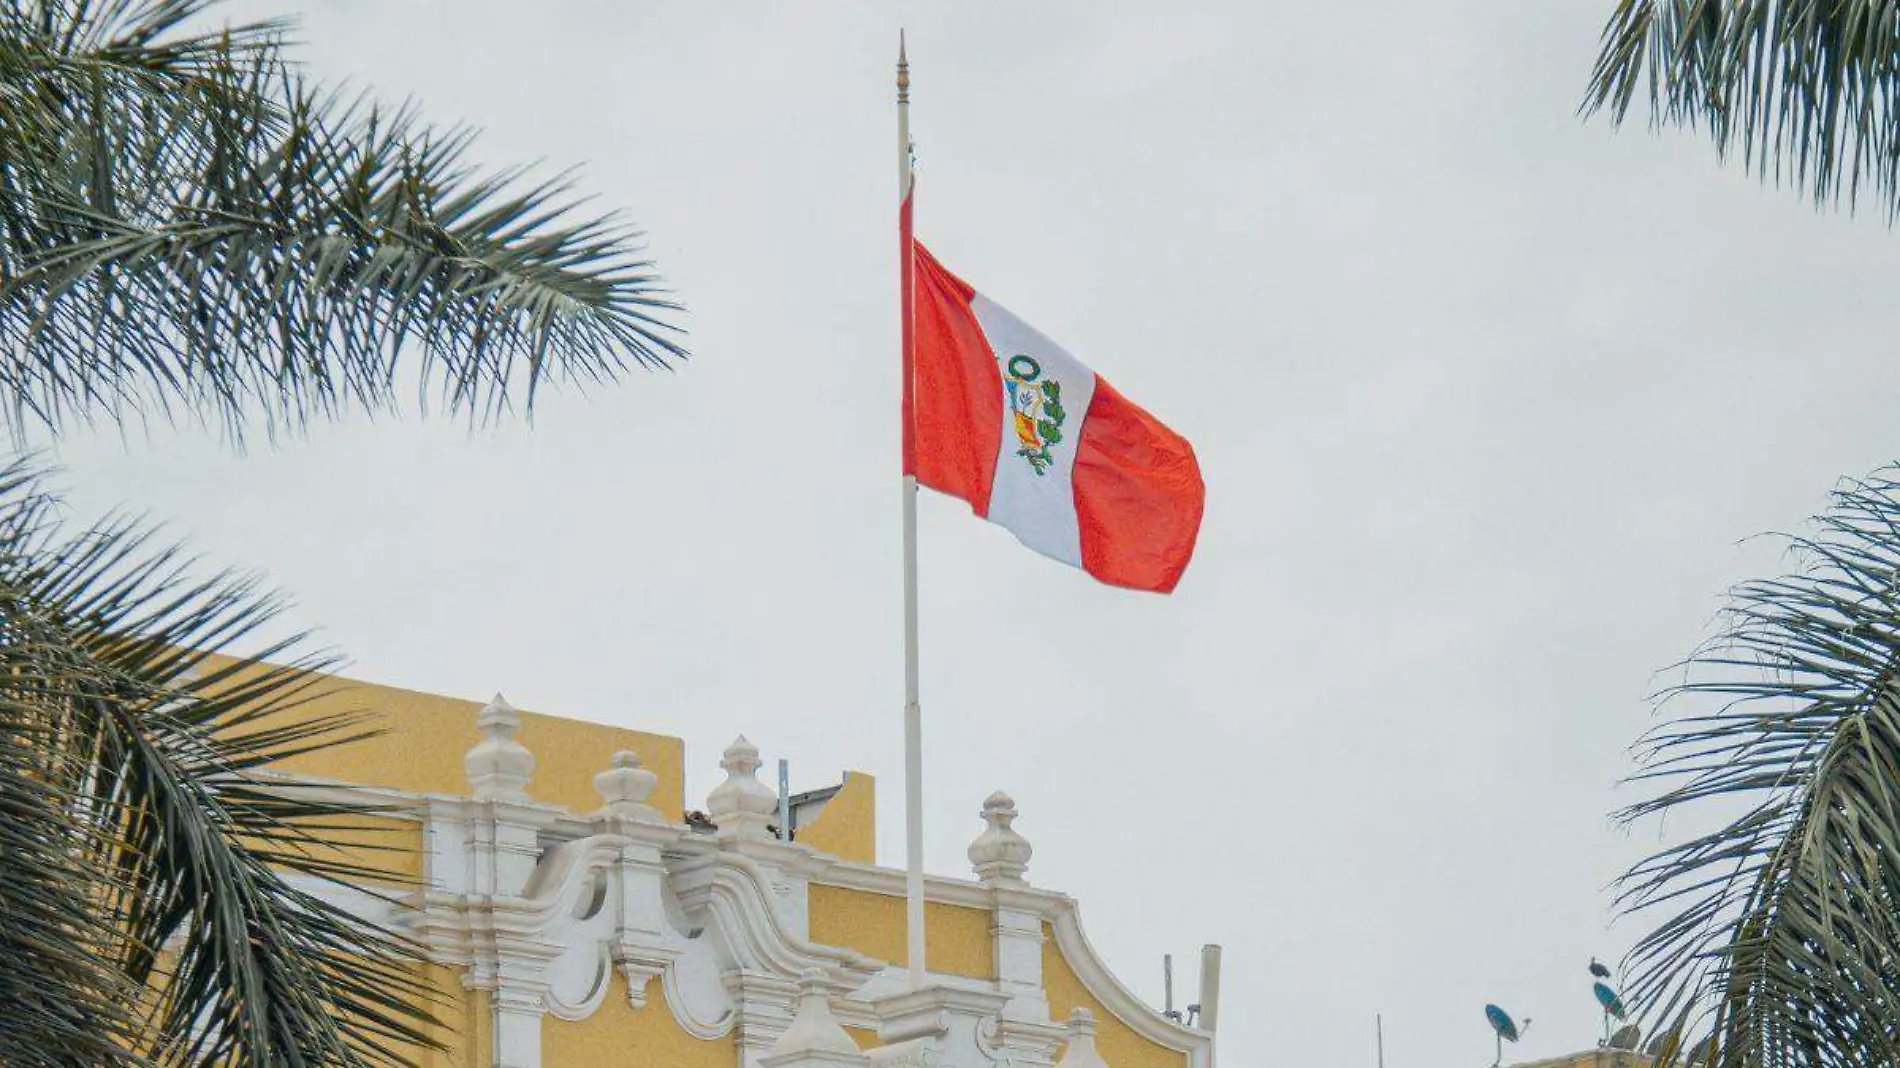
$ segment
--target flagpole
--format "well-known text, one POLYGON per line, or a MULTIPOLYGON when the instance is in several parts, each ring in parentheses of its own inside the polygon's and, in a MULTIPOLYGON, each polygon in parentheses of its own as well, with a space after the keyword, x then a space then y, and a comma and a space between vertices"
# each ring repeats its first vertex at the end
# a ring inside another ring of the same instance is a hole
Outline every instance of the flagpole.
POLYGON ((905 709, 906 897, 908 986, 912 991, 923 988, 926 974, 923 859, 921 712, 919 694, 918 588, 916 512, 917 485, 912 460, 911 377, 913 373, 912 322, 911 146, 908 127, 909 70, 904 39, 900 30, 900 51, 896 68, 900 207, 900 289, 903 391, 902 419, 903 465, 902 505, 905 655, 905 709))

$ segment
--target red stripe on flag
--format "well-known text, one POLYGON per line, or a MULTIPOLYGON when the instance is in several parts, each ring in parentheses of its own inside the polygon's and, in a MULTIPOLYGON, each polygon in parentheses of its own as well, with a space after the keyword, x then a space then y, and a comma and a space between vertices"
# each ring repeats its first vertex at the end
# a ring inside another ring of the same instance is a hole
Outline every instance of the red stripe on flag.
POLYGON ((1126 398, 1099 375, 1077 447, 1072 478, 1084 569, 1099 580, 1113 585, 1165 593, 1174 589, 1193 554, 1204 507, 1205 489, 1193 450, 1187 441, 1126 398))
POLYGON ((940 265, 921 244, 913 242, 911 345, 914 363, 907 379, 914 391, 907 407, 912 455, 909 470, 925 486, 966 500, 978 516, 987 516, 1002 428, 1003 389, 995 358, 970 306, 975 290, 940 265))

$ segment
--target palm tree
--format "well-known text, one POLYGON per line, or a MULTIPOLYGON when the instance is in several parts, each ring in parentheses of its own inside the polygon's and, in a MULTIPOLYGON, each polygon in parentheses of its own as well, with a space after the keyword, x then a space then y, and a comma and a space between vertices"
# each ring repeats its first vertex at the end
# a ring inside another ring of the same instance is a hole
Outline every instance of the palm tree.
MULTIPOLYGON (((204 16, 215 0, 0 0, 0 416, 15 444, 99 422, 199 419, 239 446, 249 433, 294 434, 314 419, 413 401, 481 423, 531 407, 541 386, 594 384, 683 356, 667 299, 629 227, 615 218, 580 217, 564 182, 527 183, 520 172, 485 173, 468 163, 466 131, 434 132, 412 116, 306 83, 283 56, 279 23, 214 26, 204 16)), ((375 727, 354 717, 313 718, 305 709, 330 661, 295 638, 233 660, 212 654, 256 643, 278 604, 256 579, 225 573, 206 580, 184 551, 125 518, 73 533, 56 521, 59 501, 32 459, 0 461, 0 962, 0 1065, 394 1065, 430 1043, 427 999, 412 944, 346 916, 311 891, 311 879, 386 879, 374 858, 340 859, 323 838, 362 821, 365 811, 286 790, 259 772, 289 753, 358 738, 375 727)))
POLYGON ((1711 1065, 1772 1068, 1900 1063, 1900 467, 1840 486, 1811 535, 1789 539, 1801 566, 1789 575, 1736 588, 1722 634, 1687 660, 1684 681, 1667 694, 1692 706, 1651 733, 1636 780, 1659 789, 1621 814, 1625 820, 1713 812, 1716 828, 1656 852, 1626 875, 1623 903, 1632 910, 1666 916, 1633 950, 1630 994, 1675 1036, 1711 1030, 1711 1065))
MULTIPOLYGON (((1633 996, 1677 1037, 1709 1028, 1712 1064, 1765 1066, 1893 1065, 1900 1055, 1900 600, 1900 475, 1892 470, 1841 487, 1813 536, 1794 540, 1805 567, 1795 574, 1738 588, 1725 634, 1688 660, 1686 682, 1668 693, 1689 708, 1648 737, 1636 778, 1658 792, 1621 813, 1625 821, 1654 817, 1712 818, 1717 829, 1655 853, 1626 874, 1621 901, 1630 910, 1663 917, 1632 952, 1633 996)), ((1653 122, 1706 131, 1717 148, 1766 180, 1802 187, 1818 204, 1855 206, 1864 193, 1876 197, 1892 221, 1900 206, 1900 7, 1870 0, 1619 0, 1606 28, 1584 109, 1623 122, 1638 96, 1647 96, 1653 122)))
POLYGON ((1891 218, 1900 213, 1900 41, 1893 4, 1877 0, 1619 0, 1604 32, 1585 106, 1587 112, 1606 110, 1619 125, 1639 94, 1647 96, 1654 122, 1705 129, 1723 156, 1733 154, 1762 178, 1806 188, 1819 203, 1856 202, 1863 191, 1876 196, 1891 218))

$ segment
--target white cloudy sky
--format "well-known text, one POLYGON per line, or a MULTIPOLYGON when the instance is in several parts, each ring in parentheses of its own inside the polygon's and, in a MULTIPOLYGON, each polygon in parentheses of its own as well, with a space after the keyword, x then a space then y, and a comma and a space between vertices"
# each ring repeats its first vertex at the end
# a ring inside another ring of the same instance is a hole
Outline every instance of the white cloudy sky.
POLYGON ((1612 921, 1605 885, 1655 834, 1624 835, 1607 820, 1659 671, 1705 634, 1727 584, 1783 564, 1773 545, 1741 539, 1815 512, 1833 481, 1896 457, 1900 250, 1878 220, 1822 215, 1721 165, 1700 141, 1581 122, 1575 112, 1609 0, 1296 3, 741 4, 274 1, 236 11, 301 10, 312 69, 483 127, 482 157, 586 164, 585 187, 634 216, 691 312, 691 364, 543 407, 535 423, 474 434, 447 422, 356 420, 236 459, 195 431, 68 442, 60 451, 82 513, 122 501, 172 520, 214 558, 267 570, 370 679, 684 735, 701 798, 722 745, 742 729, 811 787, 851 766, 883 776, 881 843, 894 864, 902 847, 891 57, 900 24, 911 31, 922 186, 918 230, 958 271, 1065 344, 1197 444, 1210 491, 1199 557, 1172 599, 1101 589, 937 498, 922 504, 929 867, 959 873, 982 796, 1001 786, 1019 798, 1039 882, 1078 894, 1094 941, 1140 992, 1159 1001, 1161 954, 1227 946, 1223 1045, 1231 1064, 1371 1064, 1374 1012, 1384 1013, 1390 1065, 1488 1064, 1487 999, 1536 1019, 1522 1057, 1590 1045, 1598 1028, 1584 963, 1619 955, 1638 931, 1612 921))

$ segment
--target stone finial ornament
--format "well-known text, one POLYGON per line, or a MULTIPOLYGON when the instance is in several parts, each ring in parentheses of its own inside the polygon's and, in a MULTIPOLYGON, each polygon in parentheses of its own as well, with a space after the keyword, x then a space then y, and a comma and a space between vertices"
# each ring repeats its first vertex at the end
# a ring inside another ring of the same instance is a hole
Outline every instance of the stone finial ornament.
POLYGON ((1067 1022, 1069 1037, 1065 1051, 1057 1064, 1057 1068, 1108 1068, 1107 1062, 1102 1058, 1095 1046, 1095 1022, 1091 1010, 1080 1007, 1073 1009, 1067 1022))
POLYGON ((602 811, 612 815, 638 820, 659 821, 663 818, 658 811, 646 802, 658 783, 657 775, 641 765, 636 754, 628 749, 614 753, 610 769, 593 775, 593 784, 604 800, 602 811))
POLYGON ((1014 830, 1012 824, 1018 813, 1013 800, 1005 793, 998 791, 986 798, 981 815, 987 826, 968 849, 968 856, 980 880, 987 885, 1027 886, 1025 875, 1033 850, 1028 840, 1014 830))
POLYGON ((708 798, 709 815, 718 828, 719 837, 772 838, 771 824, 777 809, 777 793, 757 780, 757 772, 762 765, 758 749, 741 734, 724 752, 721 764, 728 778, 712 791, 708 798))
POLYGON ((863 1065, 869 1062, 832 1013, 819 969, 806 969, 800 978, 798 1007, 792 1021, 761 1062, 769 1068, 802 1068, 806 1066, 863 1065))
POLYGON ((535 766, 535 758, 529 750, 513 738, 522 725, 518 711, 498 692, 478 713, 475 725, 484 733, 484 738, 468 750, 464 758, 465 771, 474 799, 521 802, 529 799, 525 791, 535 766))

